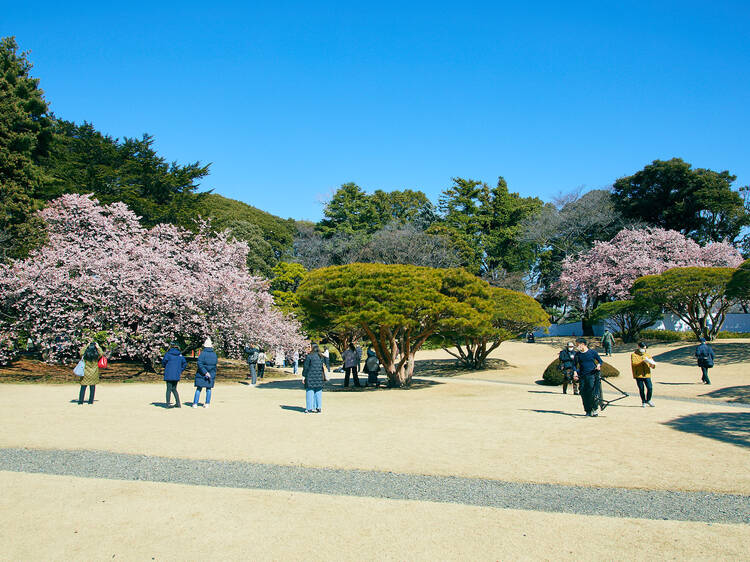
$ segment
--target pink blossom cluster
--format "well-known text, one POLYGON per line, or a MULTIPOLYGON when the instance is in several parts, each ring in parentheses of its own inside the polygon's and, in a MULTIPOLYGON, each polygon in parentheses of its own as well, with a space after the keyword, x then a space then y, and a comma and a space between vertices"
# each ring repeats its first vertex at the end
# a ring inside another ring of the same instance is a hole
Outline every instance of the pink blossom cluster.
POLYGON ((592 302, 598 298, 629 299, 632 283, 641 276, 661 273, 671 268, 692 266, 701 267, 737 267, 744 261, 738 250, 728 242, 711 243, 703 247, 676 231, 657 228, 623 229, 610 242, 596 242, 590 250, 564 261, 561 276, 556 289, 567 298, 581 298, 592 302))
POLYGON ((81 346, 97 333, 103 333, 115 357, 154 362, 173 338, 200 345, 206 336, 212 336, 214 347, 231 357, 241 358, 245 344, 253 342, 275 349, 291 350, 304 348, 305 340, 297 321, 279 311, 273 304, 267 281, 250 275, 246 270, 247 244, 233 239, 226 233, 211 234, 207 223, 201 223, 197 234, 164 223, 149 230, 141 226, 137 216, 121 202, 103 206, 90 196, 67 194, 50 203, 40 214, 47 224, 49 243, 36 251, 28 258, 0 268, 0 305, 9 315, 0 321, 0 362, 8 362, 17 351, 12 343, 21 335, 27 336, 48 362, 62 362, 75 359, 81 346))

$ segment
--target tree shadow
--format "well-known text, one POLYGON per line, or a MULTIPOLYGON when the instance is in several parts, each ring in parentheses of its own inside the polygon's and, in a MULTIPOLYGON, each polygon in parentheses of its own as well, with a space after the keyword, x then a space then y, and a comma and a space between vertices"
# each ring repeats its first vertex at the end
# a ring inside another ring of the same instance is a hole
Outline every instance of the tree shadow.
POLYGON ((284 410, 304 413, 305 412, 305 408, 304 407, 296 406, 284 405, 280 405, 280 408, 284 410))
POLYGON ((452 377, 467 374, 465 373, 493 370, 504 370, 512 367, 506 360, 491 358, 486 360, 486 365, 481 369, 470 369, 460 364, 457 359, 434 359, 416 360, 414 367, 414 375, 429 377, 452 377))
POLYGON ((745 385, 741 386, 735 386, 718 389, 708 393, 699 396, 703 397, 722 399, 728 402, 737 403, 750 404, 750 385, 745 385))
POLYGON ((576 414, 568 412, 564 412, 559 410, 554 410, 532 409, 522 409, 522 411, 528 411, 537 413, 552 414, 562 415, 570 417, 588 417, 584 414, 576 414))
MULTIPOLYGON (((343 387, 343 379, 336 379, 326 382, 324 386, 324 392, 376 392, 400 390, 418 390, 439 385, 446 384, 442 382, 430 380, 413 378, 412 383, 409 387, 399 388, 392 388, 387 386, 384 382, 383 377, 380 378, 381 383, 380 387, 366 386, 357 387, 355 386, 343 387)), ((304 391, 304 386, 301 378, 295 379, 286 379, 267 382, 261 385, 258 385, 258 389, 276 389, 304 391)))
POLYGON ((744 413, 702 413, 685 415, 665 423, 665 425, 677 430, 702 436, 742 447, 750 448, 750 414, 744 413))
MULTIPOLYGON (((725 365, 750 362, 750 344, 738 342, 719 342, 715 341, 710 343, 715 353, 715 365, 725 365)), ((670 350, 654 356, 654 360, 658 362, 663 362, 683 366, 697 366, 697 361, 694 355, 697 344, 692 344, 675 349, 670 350)))

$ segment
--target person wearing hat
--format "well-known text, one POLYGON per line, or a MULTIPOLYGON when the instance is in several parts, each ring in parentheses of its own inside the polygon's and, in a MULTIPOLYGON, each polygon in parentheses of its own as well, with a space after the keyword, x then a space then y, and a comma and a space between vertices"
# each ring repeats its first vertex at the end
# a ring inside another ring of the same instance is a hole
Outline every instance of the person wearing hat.
POLYGON ((176 408, 181 408, 181 403, 177 389, 177 385, 187 365, 186 359, 180 352, 178 342, 172 341, 169 349, 165 354, 162 360, 162 365, 164 369, 164 373, 163 377, 166 384, 166 406, 170 407, 171 396, 174 395, 176 408))
POLYGON ((213 348, 211 338, 207 337, 202 350, 197 361, 197 371, 195 377, 195 387, 196 389, 192 406, 194 408, 198 407, 201 391, 204 387, 206 390, 206 396, 204 408, 208 408, 210 404, 212 392, 215 382, 218 360, 218 358, 213 348))
POLYGON ((609 329, 606 329, 601 339, 601 343, 604 349, 607 356, 612 356, 612 351, 614 344, 614 337, 609 329))
POLYGON ((596 394, 599 389, 601 366, 603 362, 601 358, 597 352, 588 348, 587 341, 585 338, 577 338, 578 350, 575 357, 575 370, 573 376, 573 380, 579 382, 579 390, 582 400, 586 416, 594 417, 598 416, 596 394))
POLYGON ((655 368, 656 364, 652 357, 647 354, 647 344, 642 341, 638 343, 638 349, 631 354, 631 367, 633 376, 638 386, 643 408, 647 406, 655 407, 651 400, 653 389, 651 378, 651 369, 655 368))
POLYGON ((708 374, 708 369, 714 367, 714 352, 711 346, 707 343, 705 337, 699 337, 700 345, 696 347, 695 355, 698 365, 701 369, 702 375, 701 381, 705 384, 710 385, 711 383, 708 374))
POLYGON ((573 393, 575 395, 579 395, 578 382, 573 379, 573 374, 575 370, 575 361, 576 353, 574 341, 569 341, 566 345, 566 347, 561 350, 558 357, 560 370, 563 374, 563 394, 567 394, 567 386, 572 383, 573 393))

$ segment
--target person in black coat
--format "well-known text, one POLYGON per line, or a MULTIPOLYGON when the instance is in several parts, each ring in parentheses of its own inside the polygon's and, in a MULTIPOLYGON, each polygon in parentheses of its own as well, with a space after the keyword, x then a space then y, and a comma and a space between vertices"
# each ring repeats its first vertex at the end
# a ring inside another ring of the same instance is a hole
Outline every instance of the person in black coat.
POLYGON ((215 382, 218 360, 217 356, 213 349, 211 338, 208 337, 198 358, 197 365, 197 371, 195 377, 195 384, 196 390, 192 407, 197 409, 202 387, 206 389, 206 398, 204 408, 208 408, 210 404, 212 392, 215 382))
POLYGON ((303 365, 302 375, 304 379, 304 384, 306 392, 306 406, 305 413, 310 413, 314 412, 319 413, 322 411, 322 392, 324 383, 327 379, 327 371, 324 360, 317 344, 312 344, 311 350, 305 358, 303 365))
POLYGON ((563 350, 560 351, 559 356, 559 368, 564 377, 563 382, 563 393, 566 394, 568 385, 572 383, 573 389, 573 394, 578 396, 579 392, 578 388, 579 384, 578 381, 574 380, 573 375, 575 371, 575 360, 576 352, 574 342, 570 341, 563 350))
POLYGON ((368 377, 368 386, 375 387, 379 387, 379 382, 378 378, 380 366, 376 353, 370 346, 367 351, 367 357, 364 370, 368 377))
POLYGON ((598 416, 597 409, 597 392, 600 392, 599 387, 601 383, 600 379, 602 360, 596 351, 589 349, 585 338, 579 338, 575 341, 578 345, 578 352, 575 357, 575 365, 574 380, 578 381, 580 385, 580 393, 585 411, 587 416, 595 417, 598 416))
POLYGON ((711 346, 707 344, 705 338, 701 337, 700 340, 700 344, 695 351, 695 355, 698 365, 701 369, 702 375, 701 381, 705 384, 710 385, 710 380, 708 376, 708 369, 714 367, 714 352, 711 346))
POLYGON ((187 365, 187 361, 180 351, 177 342, 172 342, 169 349, 164 356, 162 360, 162 365, 164 369, 164 380, 166 383, 166 406, 170 407, 171 396, 173 393, 175 400, 175 407, 180 408, 181 404, 177 389, 177 385, 187 365))

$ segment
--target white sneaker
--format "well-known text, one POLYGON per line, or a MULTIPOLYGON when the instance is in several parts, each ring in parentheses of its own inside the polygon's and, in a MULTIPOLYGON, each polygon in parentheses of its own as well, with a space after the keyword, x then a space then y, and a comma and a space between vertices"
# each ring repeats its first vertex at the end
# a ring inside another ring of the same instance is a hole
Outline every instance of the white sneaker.
POLYGON ((653 407, 655 407, 655 405, 650 401, 647 402, 648 406, 653 407))
POLYGON ((194 403, 193 405, 192 403, 192 408, 196 409, 198 406, 198 405, 194 403))
POLYGON ((204 404, 204 409, 208 408, 210 405, 211 404, 204 404))
POLYGON ((642 404, 642 408, 646 408, 646 404, 647 405, 644 401, 642 404))

